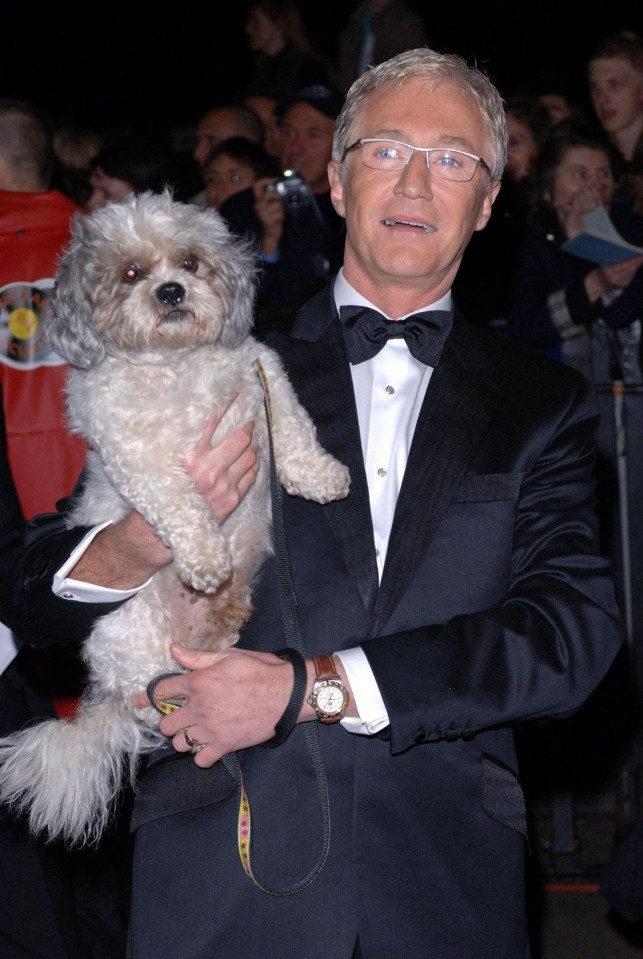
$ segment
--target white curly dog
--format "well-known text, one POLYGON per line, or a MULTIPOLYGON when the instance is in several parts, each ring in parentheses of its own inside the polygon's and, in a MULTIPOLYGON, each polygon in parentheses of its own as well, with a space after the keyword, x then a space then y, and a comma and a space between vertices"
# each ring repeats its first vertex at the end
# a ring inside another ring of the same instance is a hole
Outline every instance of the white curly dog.
POLYGON ((174 562, 157 573, 131 600, 98 621, 82 647, 89 680, 74 720, 48 720, 0 739, 0 800, 27 815, 31 832, 74 845, 97 841, 106 826, 123 783, 135 780, 140 757, 163 742, 155 710, 133 710, 130 698, 159 673, 178 670, 168 651, 172 638, 198 649, 221 649, 235 642, 251 611, 251 580, 271 548, 271 509, 268 430, 257 360, 265 372, 272 415, 272 435, 277 476, 287 493, 322 503, 347 496, 349 471, 318 444, 314 424, 298 402, 277 354, 251 336, 257 264, 246 243, 232 236, 218 213, 176 201, 167 190, 163 195, 142 194, 75 218, 71 242, 60 262, 47 330, 52 348, 72 365, 66 397, 70 428, 88 441, 87 480, 69 518, 69 526, 91 526, 139 511, 171 550, 174 562), (181 463, 183 455, 197 443, 214 411, 228 407, 213 439, 217 441, 253 418, 260 459, 259 475, 248 495, 221 527, 181 463))

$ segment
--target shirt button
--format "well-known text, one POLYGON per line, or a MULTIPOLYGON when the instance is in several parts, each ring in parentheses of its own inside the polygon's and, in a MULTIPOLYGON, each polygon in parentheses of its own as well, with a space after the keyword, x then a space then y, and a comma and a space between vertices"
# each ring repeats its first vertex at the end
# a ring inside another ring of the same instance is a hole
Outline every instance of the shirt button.
POLYGON ((381 477, 385 477, 387 474, 387 470, 384 468, 379 468, 377 471, 377 475, 381 477))
POLYGON ((62 594, 62 598, 67 599, 74 599, 75 597, 73 592, 72 592, 67 591, 62 594))
POLYGON ((389 385, 385 388, 385 392, 390 395, 394 394, 396 392, 395 391, 394 387, 389 385))

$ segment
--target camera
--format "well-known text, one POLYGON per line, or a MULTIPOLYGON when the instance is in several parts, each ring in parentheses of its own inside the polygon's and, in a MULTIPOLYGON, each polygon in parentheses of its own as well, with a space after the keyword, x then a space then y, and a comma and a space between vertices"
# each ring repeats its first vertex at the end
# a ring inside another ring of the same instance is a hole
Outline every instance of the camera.
POLYGON ((287 210, 295 212, 304 207, 310 205, 312 198, 312 192, 309 185, 303 178, 298 171, 291 169, 287 169, 283 173, 274 183, 268 185, 266 188, 269 192, 276 191, 282 198, 287 210))

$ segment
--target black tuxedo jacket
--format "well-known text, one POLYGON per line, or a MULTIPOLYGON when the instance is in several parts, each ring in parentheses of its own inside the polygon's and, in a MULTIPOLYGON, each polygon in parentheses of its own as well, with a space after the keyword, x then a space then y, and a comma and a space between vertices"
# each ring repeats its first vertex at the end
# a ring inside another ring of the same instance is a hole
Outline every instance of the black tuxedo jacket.
MULTIPOLYGON (((608 564, 598 551, 592 475, 597 414, 591 386, 576 372, 456 318, 426 393, 399 497, 382 582, 378 585, 368 493, 349 366, 330 286, 301 309, 291 335, 272 337, 300 398, 315 419, 321 443, 349 466, 353 483, 347 500, 322 506, 284 495, 284 520, 306 654, 363 647, 391 717, 388 729, 376 736, 352 735, 338 725, 319 727, 329 793, 331 848, 321 873, 305 890, 292 896, 272 897, 254 886, 241 868, 237 847, 238 789, 221 764, 206 772, 169 750, 151 761, 141 781, 133 822, 137 831, 130 949, 132 959, 154 956, 307 959, 349 959, 358 935, 364 959, 520 959, 528 954, 523 887, 526 819, 512 732, 515 723, 569 714, 585 702, 609 668, 623 639, 608 564)), ((322 805, 303 726, 298 726, 281 747, 248 749, 238 756, 252 813, 253 867, 258 880, 277 889, 296 883, 311 871, 322 848, 322 805)), ((76 638, 104 608, 75 609, 50 594, 51 575, 78 536, 45 521, 23 558, 23 567, 5 604, 16 626, 59 623, 58 640, 76 638)), ((265 563, 255 589, 255 613, 239 642, 249 648, 273 651, 285 643, 274 559, 265 563)))

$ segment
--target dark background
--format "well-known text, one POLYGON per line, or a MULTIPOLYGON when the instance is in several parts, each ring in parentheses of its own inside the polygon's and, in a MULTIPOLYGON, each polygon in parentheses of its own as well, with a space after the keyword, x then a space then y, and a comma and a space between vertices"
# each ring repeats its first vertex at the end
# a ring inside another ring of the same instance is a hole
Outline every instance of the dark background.
MULTIPOLYGON (((2 5, 2 52, 0 56, 0 95, 32 98, 57 121, 87 123, 105 128, 128 125, 149 133, 192 126, 203 111, 231 97, 250 61, 243 26, 247 3, 194 2, 108 2, 93 5, 75 0, 47 5, 10 0, 2 5)), ((442 51, 459 52, 486 71, 505 95, 537 85, 561 86, 584 105, 586 96, 585 63, 598 39, 619 28, 643 31, 643 3, 603 0, 550 3, 453 0, 411 3, 425 19, 428 45, 442 51)), ((303 0, 300 6, 315 41, 332 57, 338 30, 355 4, 345 0, 303 0)))

